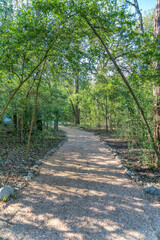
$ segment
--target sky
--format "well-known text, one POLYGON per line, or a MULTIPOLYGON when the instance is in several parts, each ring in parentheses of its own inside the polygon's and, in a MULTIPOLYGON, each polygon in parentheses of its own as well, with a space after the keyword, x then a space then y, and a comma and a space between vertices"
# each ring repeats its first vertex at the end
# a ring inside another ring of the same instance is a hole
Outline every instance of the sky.
POLYGON ((138 0, 139 5, 140 9, 142 9, 143 12, 147 10, 149 10, 155 8, 156 4, 156 0, 138 0))

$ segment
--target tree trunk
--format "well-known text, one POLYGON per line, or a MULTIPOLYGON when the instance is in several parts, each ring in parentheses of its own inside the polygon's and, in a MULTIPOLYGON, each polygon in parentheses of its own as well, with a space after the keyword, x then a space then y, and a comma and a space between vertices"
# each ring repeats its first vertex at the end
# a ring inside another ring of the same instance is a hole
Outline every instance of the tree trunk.
POLYGON ((57 132, 58 132, 58 119, 57 117, 54 121, 54 131, 57 132))
POLYGON ((19 116, 17 112, 17 119, 16 117, 17 123, 16 127, 17 133, 17 143, 19 140, 19 116))
POLYGON ((144 34, 143 19, 141 11, 139 7, 138 1, 136 0, 134 0, 134 3, 131 2, 127 0, 125 1, 130 4, 134 7, 135 7, 137 13, 139 17, 140 27, 142 35, 143 34, 144 34))
POLYGON ((156 3, 155 13, 154 22, 154 33, 156 37, 159 35, 160 31, 160 0, 157 0, 156 3))
MULTIPOLYGON (((154 86, 153 89, 153 94, 155 98, 154 111, 154 123, 155 127, 154 136, 155 140, 157 143, 158 150, 160 153, 160 120, 159 122, 160 116, 160 88, 159 86, 157 87, 154 86)), ((160 0, 157 0, 156 3, 155 13, 154 22, 154 35, 159 38, 160 28, 160 0)), ((160 62, 156 62, 157 68, 158 71, 160 68, 160 62)), ((157 161, 156 163, 157 167, 159 164, 157 161)))
POLYGON ((43 125, 42 116, 39 110, 37 108, 36 117, 36 123, 37 131, 42 131, 43 129, 43 125))
MULTIPOLYGON (((114 65, 117 71, 120 75, 123 81, 127 87, 134 100, 141 115, 141 117, 146 128, 148 132, 155 154, 156 160, 156 165, 159 166, 160 162, 160 153, 159 153, 157 145, 156 146, 155 141, 150 127, 148 123, 147 119, 141 106, 136 96, 127 79, 127 78, 124 74, 113 55, 111 53, 108 47, 103 39, 99 34, 95 28, 88 19, 81 11, 80 13, 81 15, 85 20, 92 30, 93 32, 98 38, 108 55, 110 59, 114 65)), ((159 0, 158 1, 159 3, 159 0)))
POLYGON ((106 97, 106 104, 105 105, 106 117, 105 122, 106 120, 106 127, 105 130, 107 134, 108 131, 108 106, 107 102, 108 104, 107 99, 107 94, 106 97))
POLYGON ((37 103, 38 99, 39 89, 43 73, 45 66, 46 61, 45 61, 42 69, 40 77, 38 83, 36 92, 35 103, 34 110, 32 116, 30 127, 29 135, 28 137, 28 141, 26 149, 26 156, 28 157, 30 145, 31 135, 33 126, 34 118, 36 113, 37 107, 37 103))
POLYGON ((14 127, 15 133, 17 130, 17 113, 15 111, 13 114, 13 119, 14 127))
MULTIPOLYGON (((24 115, 22 115, 21 120, 21 145, 24 141, 24 115)), ((22 114, 23 114, 23 113, 22 112, 22 114)))
POLYGON ((75 83, 75 92, 76 96, 75 111, 75 125, 79 125, 80 123, 80 116, 79 101, 79 95, 78 97, 79 91, 79 77, 77 76, 75 83))

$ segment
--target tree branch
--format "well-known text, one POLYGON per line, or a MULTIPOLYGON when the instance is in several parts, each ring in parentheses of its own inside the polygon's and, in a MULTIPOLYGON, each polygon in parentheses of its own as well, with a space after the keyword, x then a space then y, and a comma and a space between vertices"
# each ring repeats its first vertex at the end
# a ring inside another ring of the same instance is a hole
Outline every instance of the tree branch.
POLYGON ((142 34, 144 34, 143 19, 142 14, 139 8, 138 0, 134 0, 134 3, 130 2, 131 1, 126 0, 126 2, 133 6, 133 8, 134 6, 136 10, 138 15, 139 15, 140 27, 142 34))
POLYGON ((43 67, 41 71, 41 75, 40 75, 37 87, 35 101, 34 111, 33 111, 31 123, 30 127, 30 131, 29 133, 27 146, 26 151, 26 156, 28 157, 29 150, 30 144, 31 135, 33 126, 33 123, 37 107, 37 103, 38 99, 39 89, 42 77, 45 67, 45 65, 46 61, 45 60, 43 67))
POLYGON ((92 25, 88 18, 80 11, 80 14, 84 20, 85 20, 88 25, 92 30, 95 35, 99 40, 106 51, 109 57, 113 63, 118 72, 122 78, 123 81, 127 87, 135 102, 139 110, 143 121, 145 126, 146 126, 151 142, 155 152, 156 158, 158 162, 158 166, 160 163, 160 157, 157 146, 156 146, 152 133, 151 129, 146 118, 143 110, 137 98, 128 81, 123 72, 116 61, 114 57, 111 53, 108 47, 105 43, 101 36, 100 36, 96 30, 92 25))
POLYGON ((34 72, 43 62, 46 58, 46 54, 44 57, 37 65, 30 73, 23 81, 21 81, 19 85, 10 98, 3 111, 1 115, 1 120, 3 120, 3 118, 9 105, 13 98, 19 90, 24 83, 29 79, 34 72))

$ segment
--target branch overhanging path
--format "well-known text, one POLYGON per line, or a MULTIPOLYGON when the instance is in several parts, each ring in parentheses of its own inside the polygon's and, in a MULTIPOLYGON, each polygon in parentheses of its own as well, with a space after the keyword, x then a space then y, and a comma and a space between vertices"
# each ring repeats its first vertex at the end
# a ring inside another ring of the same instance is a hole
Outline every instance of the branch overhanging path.
MULTIPOLYGON (((11 96, 8 101, 2 112, 1 114, 0 112, 0 120, 2 121, 5 114, 7 110, 9 105, 13 99, 14 97, 18 92, 25 82, 27 82, 27 81, 33 74, 41 65, 48 57, 49 53, 56 41, 59 37, 60 33, 52 39, 51 40, 49 44, 48 50, 47 48, 45 52, 45 53, 41 60, 39 62, 31 71, 25 79, 23 79, 23 71, 22 74, 22 80, 17 88, 16 88, 11 96)), ((20 81, 20 76, 18 74, 14 73, 19 79, 20 81)), ((67 23, 67 18, 66 21, 65 21, 61 24, 64 25, 67 23)), ((59 26, 58 28, 59 30, 61 26, 59 26)), ((24 72, 24 69, 23 70, 24 72)))
POLYGON ((157 235, 160 231, 159 217, 160 215, 160 205, 155 202, 151 202, 146 199, 143 190, 126 176, 123 171, 119 160, 106 147, 104 143, 100 142, 99 138, 91 133, 75 129, 62 128, 67 132, 68 140, 58 151, 47 159, 41 167, 40 175, 34 179, 22 192, 17 200, 12 201, 3 208, 0 208, 1 213, 0 222, 0 237, 11 240, 20 239, 26 240, 47 239, 62 240, 71 239, 84 240, 122 239, 133 240, 131 239, 159 240, 157 235))
POLYGON ((128 90, 132 96, 137 107, 141 115, 141 118, 146 128, 151 142, 155 153, 156 161, 156 167, 159 167, 160 163, 160 155, 156 144, 152 133, 151 128, 149 125, 148 121, 142 108, 139 101, 134 92, 132 88, 127 79, 127 78, 123 72, 123 71, 118 64, 115 58, 111 53, 108 47, 105 43, 105 42, 98 32, 97 32, 95 28, 91 23, 87 17, 81 12, 79 13, 86 22, 93 32, 94 34, 99 40, 101 44, 105 50, 109 57, 115 67, 117 71, 120 75, 123 81, 128 89, 128 90))

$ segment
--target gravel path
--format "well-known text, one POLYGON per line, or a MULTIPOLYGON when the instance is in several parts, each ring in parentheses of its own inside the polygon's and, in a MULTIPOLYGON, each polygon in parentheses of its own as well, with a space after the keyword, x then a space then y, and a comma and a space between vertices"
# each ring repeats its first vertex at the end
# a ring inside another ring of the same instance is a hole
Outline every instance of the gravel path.
POLYGON ((157 202, 153 202, 147 200, 142 189, 139 188, 136 184, 126 177, 121 168, 120 163, 98 138, 91 133, 74 129, 64 128, 68 136, 68 141, 54 154, 45 161, 41 168, 41 174, 32 181, 27 188, 24 189, 17 200, 12 201, 4 207, 0 206, 0 236, 4 240, 16 240, 20 239, 25 240, 101 240, 105 239, 114 240, 134 240, 138 239, 151 240, 158 240, 160 232, 160 206, 157 202))

